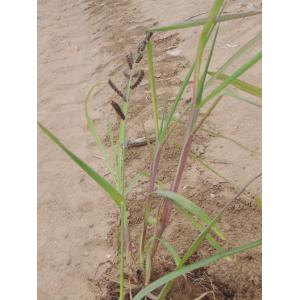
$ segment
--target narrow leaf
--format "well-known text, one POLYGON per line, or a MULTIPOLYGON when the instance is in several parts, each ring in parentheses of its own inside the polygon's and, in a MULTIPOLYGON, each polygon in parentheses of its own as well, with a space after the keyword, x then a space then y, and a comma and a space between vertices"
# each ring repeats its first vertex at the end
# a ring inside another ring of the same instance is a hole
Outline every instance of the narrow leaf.
POLYGON ((247 51, 254 45, 259 41, 260 41, 262 36, 262 32, 260 31, 250 40, 246 43, 233 54, 218 70, 216 73, 216 75, 207 80, 205 84, 205 87, 209 86, 212 82, 216 79, 215 76, 224 71, 227 67, 231 65, 242 55, 247 51))
POLYGON ((116 189, 93 169, 74 154, 65 146, 63 145, 57 137, 41 124, 39 122, 38 124, 39 126, 46 135, 65 152, 69 157, 87 173, 95 182, 105 190, 116 203, 119 207, 124 200, 123 198, 116 189))
POLYGON ((158 240, 171 255, 172 256, 174 261, 176 265, 177 266, 178 266, 181 260, 181 259, 178 254, 175 248, 167 241, 161 238, 158 238, 154 236, 148 240, 148 243, 152 242, 154 239, 158 240))
POLYGON ((200 108, 201 107, 207 103, 208 101, 212 99, 216 96, 230 84, 236 79, 244 73, 260 60, 262 58, 262 54, 260 50, 259 52, 254 55, 254 56, 238 69, 218 86, 207 96, 204 98, 200 104, 200 108))
POLYGON ((228 251, 215 254, 206 259, 197 262, 186 266, 178 270, 172 272, 164 276, 153 282, 138 293, 132 300, 141 300, 151 292, 166 283, 177 278, 178 277, 183 275, 194 270, 207 266, 223 258, 230 256, 252 249, 261 245, 261 240, 259 240, 242 246, 237 248, 232 249, 228 251))
MULTIPOLYGON (((258 87, 241 80, 237 79, 236 79, 231 82, 231 85, 235 86, 237 88, 254 96, 260 97, 262 96, 262 92, 261 88, 258 87)), ((208 74, 212 76, 216 76, 216 78, 223 81, 229 78, 229 75, 222 73, 221 73, 217 75, 216 74, 216 72, 208 72, 208 74)))
MULTIPOLYGON (((203 230, 204 226, 195 220, 192 214, 187 211, 183 209, 179 206, 175 204, 175 209, 179 211, 184 218, 188 221, 198 230, 203 230)), ((209 234, 207 234, 206 238, 209 244, 215 249, 221 251, 223 250, 222 246, 209 234)))
MULTIPOLYGON (((198 206, 178 193, 164 190, 159 190, 154 193, 156 193, 167 198, 177 205, 181 207, 182 209, 186 210, 197 217, 206 224, 209 224, 211 221, 209 217, 204 210, 203 210, 198 206)), ((219 230, 217 226, 213 226, 213 230, 221 239, 225 239, 225 238, 221 231, 219 230)))
MULTIPOLYGON (((207 17, 203 17, 205 18, 199 18, 199 19, 180 22, 178 22, 161 26, 154 27, 149 29, 149 31, 153 31, 151 32, 158 31, 163 32, 168 31, 182 29, 190 28, 204 25, 207 21, 207 17)), ((216 19, 216 22, 221 22, 228 21, 236 19, 243 18, 256 15, 261 14, 261 10, 256 12, 248 12, 244 13, 230 14, 221 16, 216 19)))
POLYGON ((154 119, 154 125, 156 132, 156 138, 158 139, 159 134, 158 115, 158 107, 156 89, 156 85, 154 73, 153 54, 152 47, 152 43, 149 41, 147 44, 148 63, 149 67, 149 72, 151 91, 152 104, 154 119))
POLYGON ((240 95, 227 88, 223 93, 224 95, 235 98, 235 99, 243 101, 247 103, 255 106, 260 108, 262 107, 261 104, 256 103, 251 100, 248 99, 243 96, 240 95))

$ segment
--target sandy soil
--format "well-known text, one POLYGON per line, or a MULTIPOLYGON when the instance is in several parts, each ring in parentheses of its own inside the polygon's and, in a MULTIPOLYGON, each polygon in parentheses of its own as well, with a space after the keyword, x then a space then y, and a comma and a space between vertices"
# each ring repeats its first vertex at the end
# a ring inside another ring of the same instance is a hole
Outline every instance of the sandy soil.
MULTIPOLYGON (((89 87, 98 80, 104 84, 91 103, 91 114, 104 139, 108 120, 116 125, 117 119, 109 104, 115 96, 105 82, 111 78, 120 85, 126 83, 121 73, 125 65, 125 54, 134 49, 143 36, 146 29, 154 24, 183 20, 195 15, 204 14, 210 9, 211 1, 174 0, 170 1, 139 0, 109 1, 38 0, 38 119, 51 130, 80 157, 92 165, 102 174, 107 174, 102 161, 96 157, 97 149, 87 130, 83 113, 83 99, 89 87)), ((105 291, 104 278, 116 257, 117 209, 104 193, 55 146, 39 132, 38 139, 38 299, 99 299, 105 291)), ((199 133, 193 151, 233 183, 226 183, 193 161, 189 161, 181 186, 180 192, 192 199, 211 213, 221 206, 240 187, 261 170, 261 156, 244 150, 222 138, 214 138, 204 133, 199 133)), ((178 86, 193 58, 199 28, 172 33, 158 34, 154 38, 158 93, 160 102, 167 95, 172 102, 178 86), (175 49, 176 57, 169 53, 175 49)), ((233 262, 221 261, 205 270, 205 274, 226 294, 228 299, 260 299, 261 286, 260 267, 260 250, 256 249, 237 257, 233 262)), ((220 132, 237 140, 255 151, 260 152, 261 144, 261 109, 234 99, 224 98, 206 124, 206 128, 220 132)), ((260 237, 261 214, 252 198, 260 193, 260 181, 248 188, 249 196, 243 196, 224 216, 220 225, 227 237, 225 247, 237 246, 260 237)), ((259 30, 261 26, 260 16, 223 23, 218 41, 212 69, 216 68, 259 30)), ((147 77, 133 94, 129 114, 129 138, 143 135, 142 122, 151 131, 151 113, 149 84, 147 77)), ((179 252, 184 250, 195 235, 189 226, 180 217, 176 223, 171 222, 165 236, 173 241, 179 252)), ((139 187, 133 190, 129 198, 130 222, 134 237, 140 228, 142 202, 148 180, 143 180, 139 187)), ((173 142, 169 144, 163 158, 160 179, 167 183, 171 182, 179 153, 175 145, 182 142, 182 134, 177 134, 173 142)), ((130 177, 149 166, 148 150, 144 147, 128 150, 126 174, 130 177)), ((260 8, 260 1, 247 1, 238 0, 229 2, 225 12, 236 12, 260 8)), ((260 85, 262 67, 258 64, 242 77, 253 84, 260 85)), ((210 251, 208 247, 204 247, 205 254, 210 251)), ((190 95, 189 91, 183 98, 188 99, 190 95)), ((184 132, 184 128, 179 128, 179 133, 184 132)), ((146 66, 146 62, 142 60, 142 66, 146 66)))

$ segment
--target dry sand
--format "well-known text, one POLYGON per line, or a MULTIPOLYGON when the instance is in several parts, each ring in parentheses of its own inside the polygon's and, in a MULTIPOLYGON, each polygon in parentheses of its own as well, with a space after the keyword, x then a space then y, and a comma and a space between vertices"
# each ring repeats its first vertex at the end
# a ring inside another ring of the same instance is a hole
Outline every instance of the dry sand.
MULTIPOLYGON (((121 73, 125 66, 124 55, 134 49, 143 36, 146 29, 156 23, 165 23, 187 19, 193 15, 204 14, 209 10, 212 1, 185 1, 181 0, 165 1, 143 0, 106 1, 38 0, 38 119, 51 130, 71 149, 80 157, 92 165, 102 174, 108 174, 101 160, 95 157, 98 153, 95 144, 87 131, 83 111, 83 99, 89 87, 100 80, 103 84, 91 104, 91 114, 99 131, 104 139, 108 120, 116 125, 117 119, 109 104, 115 96, 106 83, 108 78, 112 78, 121 85, 125 83, 121 73)), ((38 300, 65 299, 99 299, 102 292, 97 283, 103 282, 103 276, 115 257, 116 247, 112 241, 117 235, 117 208, 99 188, 53 144, 39 132, 38 141, 38 300)), ((227 184, 201 166, 191 161, 188 166, 183 179, 181 192, 193 199, 209 212, 213 212, 235 193, 233 186, 239 187, 261 171, 261 155, 254 155, 225 140, 201 134, 196 139, 195 151, 207 162, 234 184, 227 184)), ((158 34, 154 38, 158 93, 160 102, 166 96, 172 98, 195 53, 196 38, 200 30, 193 29, 172 33, 158 34)), ((259 152, 261 145, 261 109, 234 99, 224 98, 205 126, 230 137, 259 152)), ((261 280, 260 275, 260 250, 256 249, 249 254, 241 255, 233 262, 220 262, 206 270, 210 277, 232 291, 237 299, 260 299, 261 280)), ((250 195, 241 199, 224 217, 221 226, 228 238, 227 246, 237 246, 260 237, 261 215, 252 198, 260 193, 260 181, 249 187, 250 195)), ((216 68, 259 30, 261 26, 260 16, 223 23, 217 45, 212 69, 216 68)), ((129 117, 129 138, 143 135, 142 122, 151 130, 151 106, 147 99, 150 95, 148 81, 146 77, 140 88, 133 93, 129 117)), ((128 151, 128 167, 126 171, 129 177, 148 166, 149 158, 144 147, 128 151)), ((131 224, 135 233, 139 227, 142 201, 146 182, 130 194, 131 224)), ((160 177, 167 183, 171 181, 178 152, 174 145, 169 145, 165 154, 160 177)), ((165 237, 175 240, 179 249, 184 249, 193 236, 177 235, 179 226, 185 233, 184 220, 176 224, 171 223, 165 237)), ((229 2, 225 12, 235 12, 260 9, 260 1, 247 1, 238 0, 229 2)), ((261 67, 258 63, 242 78, 256 85, 261 85, 261 67)), ((173 141, 180 143, 181 139, 179 134, 173 141)))

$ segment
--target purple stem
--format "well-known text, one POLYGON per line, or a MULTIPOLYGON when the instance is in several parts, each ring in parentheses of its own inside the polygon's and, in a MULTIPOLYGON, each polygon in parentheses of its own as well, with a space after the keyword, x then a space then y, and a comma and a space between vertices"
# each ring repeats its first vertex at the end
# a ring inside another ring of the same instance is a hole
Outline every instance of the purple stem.
MULTIPOLYGON (((185 167, 189 152, 190 151, 193 139, 193 125, 196 120, 198 113, 198 109, 194 108, 193 112, 190 116, 185 142, 182 150, 180 159, 175 178, 170 188, 171 192, 177 192, 180 184, 183 173, 185 167)), ((161 238, 164 231, 167 226, 171 215, 172 203, 168 200, 164 200, 162 215, 160 225, 156 232, 156 237, 161 238)), ((154 246, 152 251, 153 257, 156 250, 158 243, 154 242, 154 246)))

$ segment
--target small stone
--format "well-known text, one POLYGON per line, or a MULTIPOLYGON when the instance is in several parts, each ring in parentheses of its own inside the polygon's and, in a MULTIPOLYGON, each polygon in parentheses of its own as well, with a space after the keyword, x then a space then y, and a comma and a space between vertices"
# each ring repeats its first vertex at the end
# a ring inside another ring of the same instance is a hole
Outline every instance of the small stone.
POLYGON ((215 194, 211 193, 210 196, 211 198, 215 198, 215 194))
POLYGON ((179 56, 182 52, 182 50, 177 48, 169 50, 167 52, 168 55, 175 56, 179 56))

